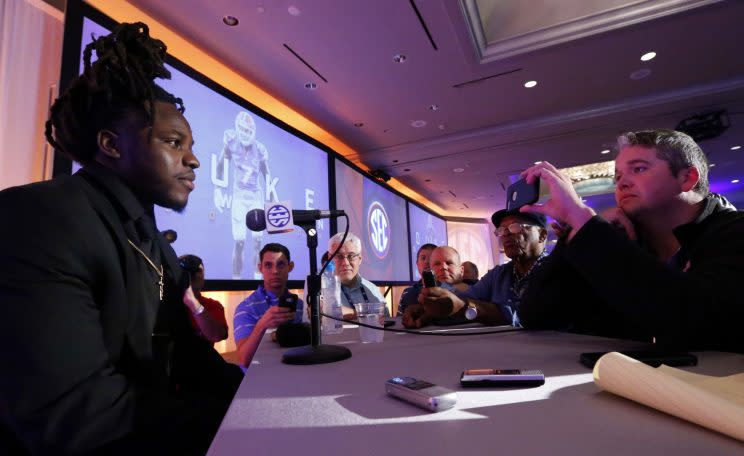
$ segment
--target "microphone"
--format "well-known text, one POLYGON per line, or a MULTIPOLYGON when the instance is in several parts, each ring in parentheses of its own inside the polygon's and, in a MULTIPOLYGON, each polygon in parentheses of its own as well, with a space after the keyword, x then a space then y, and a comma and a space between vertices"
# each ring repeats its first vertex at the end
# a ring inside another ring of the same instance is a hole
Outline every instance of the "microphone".
MULTIPOLYGON (((292 216, 295 225, 312 222, 322 219, 340 217, 345 215, 344 210, 292 210, 292 216)), ((260 232, 266 230, 266 222, 265 211, 262 209, 252 209, 246 213, 246 226, 252 231, 260 232)))

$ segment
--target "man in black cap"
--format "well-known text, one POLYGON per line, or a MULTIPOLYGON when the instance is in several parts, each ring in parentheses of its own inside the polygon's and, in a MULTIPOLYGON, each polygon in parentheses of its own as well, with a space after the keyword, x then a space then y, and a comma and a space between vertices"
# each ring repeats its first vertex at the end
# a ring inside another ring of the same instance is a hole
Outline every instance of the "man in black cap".
POLYGON ((463 315, 468 320, 491 324, 507 324, 521 326, 517 312, 521 298, 527 287, 532 272, 546 257, 545 245, 547 237, 546 220, 544 215, 533 213, 522 213, 517 210, 508 211, 504 209, 496 212, 492 216, 492 222, 496 228, 495 233, 501 241, 505 253, 512 261, 494 268, 475 284, 465 291, 456 293, 437 287, 423 289, 419 299, 425 310, 417 321, 416 326, 423 326, 432 320, 451 315, 463 315))

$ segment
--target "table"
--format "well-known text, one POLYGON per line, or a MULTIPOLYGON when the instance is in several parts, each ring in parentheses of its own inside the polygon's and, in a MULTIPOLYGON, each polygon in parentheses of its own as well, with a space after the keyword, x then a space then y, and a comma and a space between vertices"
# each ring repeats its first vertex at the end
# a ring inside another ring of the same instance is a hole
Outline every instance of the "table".
MULTIPOLYGON (((521 454, 621 455, 633 454, 744 455, 744 443, 597 389, 590 370, 577 362, 580 352, 643 348, 641 343, 562 333, 525 331, 455 337, 441 337, 386 333, 382 344, 360 344, 357 329, 346 327, 341 335, 324 337, 324 342, 349 346, 354 356, 338 363, 309 366, 293 366, 280 363, 283 349, 265 337, 209 450, 209 455, 325 455, 498 455, 521 454), (458 402, 454 409, 437 413, 428 412, 385 395, 383 382, 392 376, 414 376, 457 391, 458 402), (460 372, 466 368, 541 368, 546 376, 546 384, 538 388, 494 390, 464 389, 459 385, 460 372)), ((698 365, 688 370, 711 375, 728 375, 744 371, 744 355, 715 352, 700 352, 698 365)))

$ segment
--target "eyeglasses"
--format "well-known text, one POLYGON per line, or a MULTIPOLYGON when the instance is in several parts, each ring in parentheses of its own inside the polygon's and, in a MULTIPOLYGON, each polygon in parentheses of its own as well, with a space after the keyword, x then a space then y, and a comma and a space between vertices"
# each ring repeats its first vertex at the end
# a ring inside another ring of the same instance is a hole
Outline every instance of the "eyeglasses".
POLYGON ((357 259, 361 257, 361 255, 357 253, 350 253, 345 255, 339 254, 338 254, 333 258, 335 262, 340 263, 344 261, 342 260, 346 260, 350 263, 354 262, 357 259))
POLYGON ((511 224, 506 227, 498 227, 494 232, 497 236, 501 237, 505 236, 510 233, 513 234, 517 234, 521 232, 525 227, 535 226, 530 224, 516 222, 511 224))

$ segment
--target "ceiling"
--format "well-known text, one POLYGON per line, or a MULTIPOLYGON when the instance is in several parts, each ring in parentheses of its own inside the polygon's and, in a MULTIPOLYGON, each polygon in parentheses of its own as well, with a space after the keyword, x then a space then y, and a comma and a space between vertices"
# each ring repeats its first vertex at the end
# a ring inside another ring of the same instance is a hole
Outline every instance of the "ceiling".
POLYGON ((600 151, 611 147, 618 132, 648 128, 672 128, 683 118, 720 109, 727 109, 732 125, 721 137, 701 143, 715 166, 710 173, 714 189, 721 189, 744 208, 744 149, 730 150, 733 145, 744 144, 744 61, 740 47, 744 40, 744 2, 707 0, 566 0, 559 2, 546 0, 181 0, 176 2, 129 0, 137 6, 339 138, 357 152, 351 158, 389 174, 444 208, 449 216, 486 217, 503 206, 509 178, 536 161, 547 160, 561 167, 608 160, 600 151), (222 20, 227 14, 240 19, 237 27, 227 27, 222 20), (658 55, 645 63, 639 58, 649 50, 658 55), (630 77, 640 69, 651 73, 639 80, 630 77), (406 55, 404 63, 394 63, 394 55, 406 55), (530 79, 538 82, 534 88, 523 87, 530 79), (316 90, 304 88, 314 82, 316 90), (730 184, 739 177, 743 184, 730 184))

